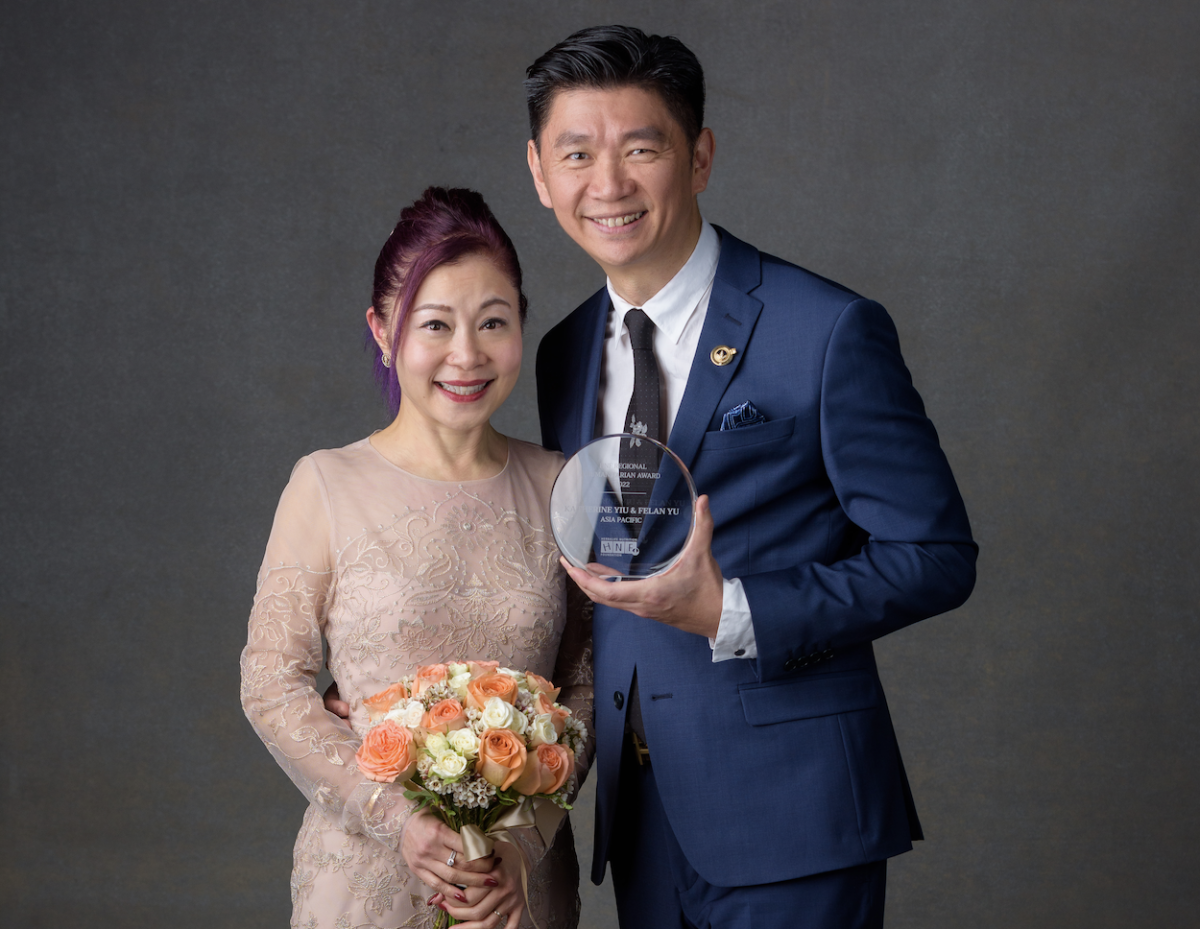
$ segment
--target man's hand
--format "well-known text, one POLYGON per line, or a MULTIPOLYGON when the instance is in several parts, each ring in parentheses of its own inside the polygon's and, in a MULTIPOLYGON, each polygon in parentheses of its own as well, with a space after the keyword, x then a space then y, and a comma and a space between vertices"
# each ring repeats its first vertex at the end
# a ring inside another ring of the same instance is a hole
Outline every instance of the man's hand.
POLYGON ((723 593, 723 577, 711 550, 713 523, 706 494, 697 499, 694 531, 679 560, 664 574, 642 580, 626 582, 604 581, 560 559, 567 572, 589 598, 596 603, 629 611, 691 633, 708 637, 716 637, 722 611, 723 593))
POLYGON ((350 713, 350 708, 348 703, 340 698, 340 693, 336 682, 330 685, 323 697, 323 701, 325 709, 332 714, 348 721, 350 713))

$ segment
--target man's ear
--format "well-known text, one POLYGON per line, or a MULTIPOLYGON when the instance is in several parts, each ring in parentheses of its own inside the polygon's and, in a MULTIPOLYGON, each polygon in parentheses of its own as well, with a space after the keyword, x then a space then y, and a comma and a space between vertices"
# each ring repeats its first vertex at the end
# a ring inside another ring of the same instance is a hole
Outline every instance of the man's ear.
POLYGON ((390 339, 385 324, 372 305, 366 312, 366 318, 368 325, 375 340, 381 351, 389 355, 391 351, 390 339))
POLYGON ((712 169, 715 152, 715 138, 710 128, 703 128, 699 134, 694 147, 692 169, 692 194, 698 194, 706 189, 712 169))
POLYGON ((529 167, 540 201, 544 207, 554 209, 542 170, 539 153, 534 140, 530 139, 527 145, 527 159, 529 167))

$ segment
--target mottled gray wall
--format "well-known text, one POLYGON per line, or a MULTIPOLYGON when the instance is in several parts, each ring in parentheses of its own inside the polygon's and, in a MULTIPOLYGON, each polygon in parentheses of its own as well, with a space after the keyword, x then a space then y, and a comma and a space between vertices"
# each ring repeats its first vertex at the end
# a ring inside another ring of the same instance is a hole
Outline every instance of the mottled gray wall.
MULTIPOLYGON (((906 355, 958 476, 982 549, 979 586, 966 608, 894 635, 877 647, 929 840, 891 865, 889 925, 905 927, 1107 927, 1196 924, 1198 707, 1192 690, 1198 639, 1197 402, 1200 6, 1183 0, 912 2, 481 2, 451 3, 5 2, 0 34, 0 425, 0 610, 4 712, 0 714, 0 921, 6 926, 284 926, 290 853, 303 802, 251 733, 237 705, 237 664, 254 577, 276 499, 295 459, 313 448, 343 445, 383 422, 360 341, 373 258, 401 206, 433 181, 483 190, 524 256, 532 307, 526 347, 601 281, 536 200, 524 168, 523 67, 580 25, 619 20, 680 35, 706 64, 718 158, 704 213, 755 244, 882 300, 896 317, 906 355)), ((530 366, 497 425, 524 438, 537 438, 530 366)), ((585 926, 613 925, 603 894, 588 898, 585 926)))

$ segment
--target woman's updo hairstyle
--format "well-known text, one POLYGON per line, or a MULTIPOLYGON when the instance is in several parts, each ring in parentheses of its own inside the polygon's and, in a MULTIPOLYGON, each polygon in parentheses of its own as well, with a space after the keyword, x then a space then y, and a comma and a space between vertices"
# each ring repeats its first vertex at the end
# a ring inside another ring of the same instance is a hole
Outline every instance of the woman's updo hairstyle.
MULTIPOLYGON (((398 347, 405 320, 424 279, 435 268, 474 254, 486 255, 508 278, 519 295, 519 317, 523 326, 527 311, 527 300, 522 290, 522 275, 514 246, 479 193, 468 189, 430 186, 417 201, 403 210, 399 220, 380 253, 375 266, 372 305, 391 335, 390 354, 398 365, 398 347)), ((375 348, 375 375, 393 417, 397 414, 400 403, 400 387, 394 368, 384 367, 382 353, 368 330, 368 345, 375 348)))

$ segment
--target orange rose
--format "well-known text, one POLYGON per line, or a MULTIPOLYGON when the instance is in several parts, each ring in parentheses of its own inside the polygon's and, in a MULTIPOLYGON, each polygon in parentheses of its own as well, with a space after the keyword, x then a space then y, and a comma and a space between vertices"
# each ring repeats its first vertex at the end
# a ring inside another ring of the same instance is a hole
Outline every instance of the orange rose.
POLYGON ((562 688, 555 687, 551 682, 540 676, 531 672, 526 672, 527 685, 531 693, 536 694, 546 694, 552 702, 557 699, 562 688))
POLYGON ((528 755, 524 769, 520 777, 514 782, 514 788, 518 793, 528 796, 542 793, 549 794, 561 789, 573 772, 575 762, 573 753, 561 744, 544 744, 538 746, 534 752, 528 755))
POLYGON ((363 700, 363 705, 368 709, 372 722, 383 716, 389 711, 401 700, 406 699, 408 695, 406 686, 401 682, 399 682, 363 700))
POLYGON ((437 702, 427 711, 422 720, 421 727, 431 732, 439 732, 443 734, 468 726, 468 721, 462 704, 456 699, 451 698, 437 702))
POLYGON ((471 678, 475 679, 482 676, 496 671, 499 666, 499 661, 470 661, 467 662, 471 678))
POLYGON ((415 698, 421 696, 430 686, 447 680, 447 669, 445 664, 434 664, 417 667, 412 696, 415 698))
POLYGON ((388 720, 374 727, 368 731, 356 756, 359 769, 369 779, 382 783, 390 783, 409 777, 416 768, 418 753, 411 731, 392 720, 388 720))
POLYGON ((467 686, 468 695, 467 700, 469 706, 482 710, 491 697, 499 697, 504 701, 510 704, 515 704, 518 690, 515 680, 507 675, 500 673, 492 672, 469 682, 467 686))
POLYGON ((556 731, 559 736, 563 734, 566 719, 571 715, 571 711, 567 708, 556 705, 552 699, 548 699, 546 694, 537 694, 536 714, 550 714, 556 731))
POLYGON ((523 773, 526 761, 527 753, 523 740, 508 729, 487 729, 480 736, 479 755, 475 769, 485 780, 502 790, 512 785, 523 773))

